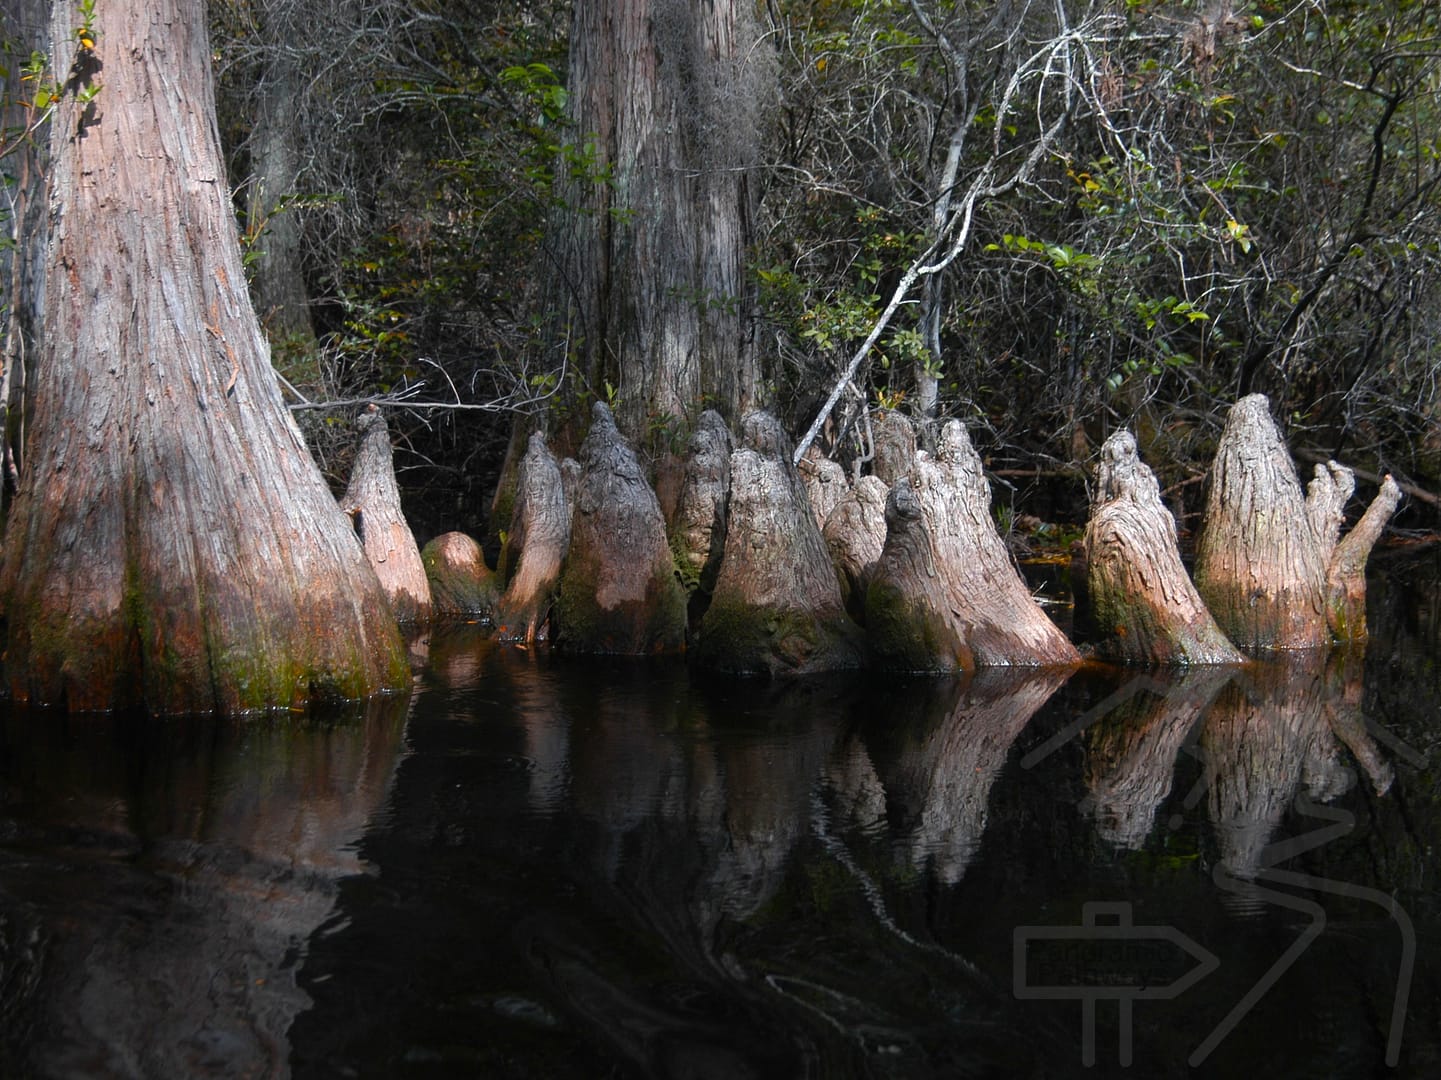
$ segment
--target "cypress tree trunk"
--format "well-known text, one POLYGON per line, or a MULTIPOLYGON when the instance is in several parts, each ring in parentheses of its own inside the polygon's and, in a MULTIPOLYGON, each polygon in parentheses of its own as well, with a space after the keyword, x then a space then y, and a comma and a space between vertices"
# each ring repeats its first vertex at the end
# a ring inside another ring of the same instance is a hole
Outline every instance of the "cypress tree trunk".
POLYGON ((563 206, 549 229, 554 269, 547 308, 555 317, 546 339, 555 350, 580 350, 582 372, 596 392, 609 381, 618 391, 617 425, 638 446, 646 440, 648 421, 693 419, 708 396, 732 424, 753 402, 759 379, 743 270, 751 228, 751 174, 759 156, 761 59, 751 7, 739 0, 576 0, 573 11, 568 90, 574 140, 559 184, 563 206))
MULTIPOLYGON (((46 337, 38 369, 26 471, 7 525, 0 590, 5 619, 6 679, 18 700, 93 710, 140 704, 164 713, 291 706, 321 696, 357 697, 408 683, 404 648, 376 577, 284 407, 245 285, 216 130, 204 5, 198 0, 114 0, 101 6, 95 51, 80 56, 53 124, 50 262, 46 288, 46 337), (76 91, 95 82, 104 86, 99 99, 82 106, 76 91)), ((73 41, 73 8, 56 3, 54 40, 73 41)))

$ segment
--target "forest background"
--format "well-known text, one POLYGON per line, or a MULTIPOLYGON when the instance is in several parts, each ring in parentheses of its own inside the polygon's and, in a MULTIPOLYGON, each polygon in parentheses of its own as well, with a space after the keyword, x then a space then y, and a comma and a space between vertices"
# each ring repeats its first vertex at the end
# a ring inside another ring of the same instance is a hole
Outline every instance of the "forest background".
MULTIPOLYGON (((1195 511, 1226 408, 1246 392, 1267 392, 1298 456, 1331 457, 1425 493, 1441 478, 1441 422, 1437 394, 1441 211, 1441 14, 1426 0, 1148 1, 1134 0, 616 0, 609 4, 475 0, 216 0, 209 7, 218 114, 252 294, 296 418, 338 491, 355 442, 348 420, 368 402, 387 402, 407 504, 420 538, 455 527, 482 536, 511 434, 538 426, 565 442, 593 399, 611 403, 628 435, 654 461, 682 448, 701 407, 766 404, 798 438, 817 422, 817 445, 849 466, 864 458, 874 409, 966 421, 998 486, 1000 513, 1038 512, 1081 521, 1096 447, 1116 427, 1131 426, 1184 526, 1195 511), (655 207, 636 194, 593 114, 597 66, 619 79, 654 78, 679 148, 667 166, 694 221, 731 220, 744 258, 732 285, 637 283, 616 247, 655 207), (709 383, 668 398, 631 371, 579 297, 648 291, 657 309, 689 308, 703 324, 729 327, 720 367, 744 372, 741 389, 720 401, 709 383), (628 20, 656 62, 637 69, 600 40, 628 20), (730 37, 718 50, 695 45, 719 24, 730 37), (744 181, 723 199, 718 178, 744 181)), ((23 0, 6 5, 6 230, 11 248, 25 241, 23 189, 45 166, 20 152, 27 124, 39 116, 23 0)), ((24 356, 43 329, 15 258, 4 263, 6 416, 22 416, 24 356)), ((22 433, 7 427, 7 483, 13 483, 22 433)))

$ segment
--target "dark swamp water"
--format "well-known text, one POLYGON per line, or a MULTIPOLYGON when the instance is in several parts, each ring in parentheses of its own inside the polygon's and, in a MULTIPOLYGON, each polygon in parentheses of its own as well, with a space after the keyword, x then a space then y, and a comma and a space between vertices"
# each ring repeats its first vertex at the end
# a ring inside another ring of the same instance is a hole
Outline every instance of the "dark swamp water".
POLYGON ((1379 557, 1371 592, 1373 637, 1365 653, 1186 677, 1087 669, 1068 677, 993 671, 972 681, 857 676, 786 684, 697 681, 680 664, 595 662, 492 646, 472 627, 432 635, 413 695, 346 716, 239 723, 0 715, 0 1077, 496 1077, 1441 1076, 1441 774, 1441 561, 1432 554, 1379 557))

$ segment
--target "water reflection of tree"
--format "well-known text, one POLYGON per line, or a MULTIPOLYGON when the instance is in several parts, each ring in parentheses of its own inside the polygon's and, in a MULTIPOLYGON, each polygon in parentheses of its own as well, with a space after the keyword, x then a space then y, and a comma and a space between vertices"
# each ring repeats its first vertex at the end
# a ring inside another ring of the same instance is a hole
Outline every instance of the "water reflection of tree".
POLYGON ((885 726, 872 725, 865 731, 866 754, 851 754, 849 774, 838 786, 850 790, 852 809, 877 806, 877 798, 866 782, 871 774, 883 789, 892 826, 905 837, 904 846, 911 864, 919 870, 929 865, 942 884, 959 883, 978 847, 986 826, 989 793, 1020 731, 1070 675, 1067 669, 1030 670, 989 668, 980 670, 969 682, 960 679, 926 680, 892 693, 892 707, 885 726))
POLYGON ((1223 866, 1235 878, 1250 879, 1269 865, 1264 850, 1299 791, 1314 803, 1335 801, 1353 785, 1356 776, 1342 753, 1343 744, 1366 772, 1377 794, 1389 789, 1393 773, 1366 731, 1361 707, 1361 659, 1343 650, 1328 655, 1306 653, 1247 666, 1221 693, 1207 715, 1196 748, 1204 765, 1209 815, 1218 834, 1223 866))
POLYGON ((0 728, 0 834, 8 840, 0 859, 0 1012, 8 1018, 0 1042, 0 1075, 281 1075, 286 1069, 288 1027, 310 1001, 295 979, 309 938, 334 908, 340 878, 363 871, 354 846, 384 797, 396 763, 406 711, 404 698, 376 701, 360 715, 329 720, 115 722, 112 718, 36 722, 31 716, 0 728))
POLYGON ((1152 830, 1156 811, 1170 794, 1179 752, 1204 712, 1232 677, 1232 668, 1207 666, 1186 671, 1135 677, 1145 682, 1131 695, 1086 731, 1085 778, 1088 794, 1081 808, 1095 816, 1097 832, 1107 841, 1121 848, 1138 849, 1152 830))

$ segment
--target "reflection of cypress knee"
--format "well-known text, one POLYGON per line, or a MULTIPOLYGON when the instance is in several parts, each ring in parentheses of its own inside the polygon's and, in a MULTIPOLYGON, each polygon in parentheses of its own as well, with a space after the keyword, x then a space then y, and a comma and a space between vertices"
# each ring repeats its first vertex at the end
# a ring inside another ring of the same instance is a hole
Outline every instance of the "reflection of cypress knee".
POLYGON ((1123 848, 1139 850, 1153 829, 1156 811, 1171 792, 1179 751, 1212 701, 1232 678, 1235 669, 1212 666, 1183 671, 1160 698, 1155 695, 1161 684, 1148 681, 1146 689, 1123 701, 1116 709, 1087 729, 1085 773, 1088 793, 1081 807, 1094 816, 1098 833, 1107 841, 1123 848))
POLYGON ((1086 575, 1089 616, 1101 653, 1121 661, 1158 664, 1236 663, 1243 659, 1219 629, 1188 576, 1180 558, 1174 519, 1161 501, 1158 485, 1151 470, 1138 458, 1135 438, 1122 430, 1106 440, 1097 474, 1097 492, 1085 538, 1086 575))

